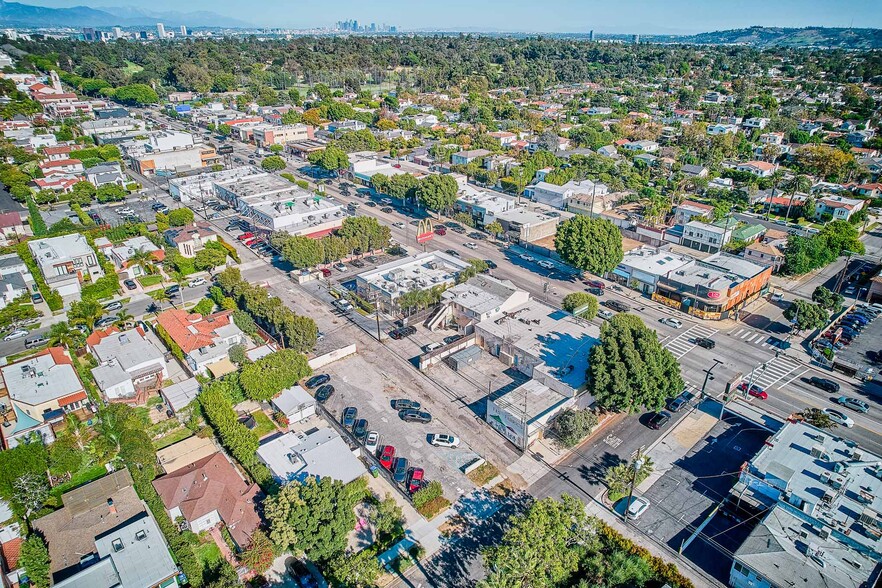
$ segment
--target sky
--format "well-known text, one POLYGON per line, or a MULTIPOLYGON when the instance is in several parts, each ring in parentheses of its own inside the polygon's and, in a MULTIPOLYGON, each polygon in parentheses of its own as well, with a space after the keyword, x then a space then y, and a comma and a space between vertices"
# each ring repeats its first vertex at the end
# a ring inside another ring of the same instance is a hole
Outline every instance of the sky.
POLYGON ((104 9, 115 6, 132 6, 158 11, 190 12, 200 10, 210 11, 262 26, 302 28, 329 26, 340 20, 356 19, 361 23, 385 23, 409 30, 431 29, 540 32, 569 32, 682 34, 747 27, 753 25, 794 27, 815 26, 882 28, 882 0, 333 0, 254 0, 247 2, 240 0, 152 0, 148 3, 138 0, 16 0, 22 3, 53 7, 85 5, 104 9))

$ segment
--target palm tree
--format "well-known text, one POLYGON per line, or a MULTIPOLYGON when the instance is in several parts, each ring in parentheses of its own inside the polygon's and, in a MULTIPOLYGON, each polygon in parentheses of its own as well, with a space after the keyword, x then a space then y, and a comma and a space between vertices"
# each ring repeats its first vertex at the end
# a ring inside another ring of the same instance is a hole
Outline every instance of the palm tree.
POLYGON ((48 336, 50 346, 62 346, 73 350, 77 345, 78 337, 81 333, 77 330, 72 328, 68 322, 64 321, 52 325, 48 336))
POLYGON ((139 266, 148 274, 154 273, 155 269, 152 263, 154 259, 152 252, 136 249, 128 259, 128 266, 139 266))
POLYGON ((790 192, 790 197, 788 202, 788 206, 785 218, 789 220, 789 215, 791 210, 793 199, 796 193, 802 191, 806 192, 810 190, 812 184, 809 176, 798 174, 786 182, 786 187, 790 192))
POLYGON ((156 301, 159 310, 161 310, 164 303, 172 301, 171 296, 167 293, 165 289, 159 289, 153 291, 149 293, 152 298, 156 301))
POLYGON ((185 307, 185 289, 187 282, 187 278, 181 272, 176 272, 173 277, 175 283, 179 286, 181 298, 182 308, 185 307))
POLYGON ((68 317, 71 323, 76 324, 82 324, 86 326, 90 332, 94 331, 95 323, 107 312, 102 305, 95 301, 82 300, 77 302, 72 303, 70 311, 68 313, 68 317))
POLYGON ((116 315, 116 320, 115 325, 124 328, 128 325, 130 325, 134 318, 127 310, 123 309, 116 315))

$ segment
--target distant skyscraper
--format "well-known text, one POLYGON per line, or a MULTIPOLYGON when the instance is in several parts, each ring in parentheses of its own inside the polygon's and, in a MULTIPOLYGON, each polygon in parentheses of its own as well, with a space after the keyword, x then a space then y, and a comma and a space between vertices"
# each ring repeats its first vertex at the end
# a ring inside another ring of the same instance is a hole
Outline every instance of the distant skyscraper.
POLYGON ((139 38, 143 40, 149 39, 148 38, 148 32, 146 31, 140 31, 139 34, 139 38))
POLYGON ((181 25, 180 30, 181 37, 182 36, 188 36, 188 33, 186 25, 181 25))
POLYGON ((371 23, 370 27, 370 31, 372 32, 376 32, 376 23, 371 23))
POLYGON ((117 26, 113 27, 113 34, 115 39, 121 39, 123 35, 121 27, 117 26))
POLYGON ((640 36, 639 34, 635 34, 634 36, 633 34, 633 41, 635 44, 639 44, 640 42, 640 36))
POLYGON ((166 37, 165 29, 163 23, 157 23, 156 27, 157 31, 157 37, 161 39, 166 37))
POLYGON ((353 19, 350 30, 353 32, 357 32, 358 30, 358 21, 353 19))
POLYGON ((594 32, 592 29, 589 33, 589 41, 594 41, 594 32))
POLYGON ((85 41, 96 41, 98 37, 96 29, 92 27, 84 27, 82 30, 83 36, 85 41))
POLYGON ((391 26, 389 30, 390 30, 391 33, 396 33, 397 31, 397 26, 391 26))

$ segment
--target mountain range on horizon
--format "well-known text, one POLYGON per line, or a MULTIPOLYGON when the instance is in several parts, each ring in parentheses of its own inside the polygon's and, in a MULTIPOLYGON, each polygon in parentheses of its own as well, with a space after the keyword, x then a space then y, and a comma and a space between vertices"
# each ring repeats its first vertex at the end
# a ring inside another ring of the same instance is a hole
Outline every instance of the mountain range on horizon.
POLYGON ((0 25, 10 27, 70 27, 153 26, 158 22, 162 22, 169 27, 184 25, 191 27, 217 27, 244 28, 254 26, 244 21, 207 11, 183 12, 156 12, 133 7, 116 7, 99 9, 86 6, 78 6, 66 8, 51 8, 0 0, 0 25))

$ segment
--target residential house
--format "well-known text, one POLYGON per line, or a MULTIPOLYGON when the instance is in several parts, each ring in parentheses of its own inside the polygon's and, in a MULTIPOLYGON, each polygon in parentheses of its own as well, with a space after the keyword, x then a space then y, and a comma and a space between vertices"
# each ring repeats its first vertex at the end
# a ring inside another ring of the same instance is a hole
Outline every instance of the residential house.
POLYGON ((79 300, 82 282, 87 280, 92 281, 104 276, 104 272, 99 263, 95 252, 84 235, 75 233, 61 236, 28 241, 28 247, 47 285, 58 292, 67 303, 73 300, 79 300))
POLYGON ((133 488, 133 481, 128 469, 121 469, 61 495, 62 508, 32 521, 33 526, 47 541, 51 584, 59 588, 172 588, 178 586, 178 569, 155 519, 133 488))
POLYGON ((183 257, 192 258, 200 251, 204 248, 206 243, 218 240, 218 236, 209 223, 203 222, 197 222, 193 224, 167 230, 163 235, 168 244, 177 248, 179 252, 183 257))
POLYGON ((855 191, 860 195, 869 198, 878 198, 882 197, 882 183, 865 183, 855 187, 855 191))
POLYGON ((314 428, 307 432, 289 432, 264 441, 258 449, 257 456, 270 470, 275 480, 281 484, 296 481, 303 482, 312 477, 318 480, 329 478, 346 484, 368 473, 365 466, 357 456, 359 449, 351 449, 336 431, 330 427, 314 428))
POLYGON ((514 142, 518 139, 518 135, 514 133, 505 131, 498 131, 489 133, 487 135, 494 139, 503 147, 508 146, 514 142))
POLYGON ((814 136, 818 132, 823 129, 823 125, 820 123, 812 121, 801 121, 797 126, 797 130, 805 132, 809 134, 809 136, 814 136))
POLYGON ((727 226, 723 227, 699 221, 694 220, 685 223, 681 245, 704 252, 717 252, 721 250, 732 237, 733 226, 727 226))
POLYGON ((87 347, 100 364, 91 371, 99 388, 107 400, 112 402, 119 401, 143 405, 151 392, 158 390, 162 383, 168 376, 168 371, 164 353, 150 340, 141 326, 121 332, 115 327, 94 331, 86 340, 87 347))
POLYGON ((726 178, 718 177, 711 180, 708 185, 708 188, 711 188, 725 190, 731 190, 734 186, 734 181, 730 178, 726 178))
POLYGON ((569 199, 579 196, 603 196, 609 192, 608 187, 604 184, 587 180, 577 182, 572 180, 562 185, 558 185, 541 181, 525 190, 524 195, 537 202, 559 209, 564 209, 569 199))
POLYGON ((673 224, 685 225, 694 219, 702 220, 701 219, 709 220, 713 218, 713 206, 689 200, 685 200, 678 205, 674 210, 673 224))
POLYGON ((614 145, 607 145, 597 149, 597 153, 604 156, 611 157, 615 156, 619 153, 614 145))
POLYGON ((680 170, 684 175, 688 177, 705 178, 708 176, 708 170, 705 166, 690 164, 683 164, 680 170))
POLYGON ((0 255, 0 309, 4 307, 20 296, 28 296, 37 290, 36 284, 26 264, 16 253, 0 255))
POLYGON ((62 194, 72 193, 74 187, 78 182, 82 181, 82 177, 73 175, 60 174, 53 174, 44 178, 37 178, 33 180, 33 183, 38 190, 51 190, 57 193, 62 194))
POLYGON ((648 153, 652 153, 658 151, 659 145, 657 142, 648 140, 641 140, 622 144, 621 148, 628 151, 635 152, 642 151, 648 153))
POLYGON ((815 207, 815 218, 820 219, 829 214, 834 220, 849 220, 854 214, 863 209, 867 201, 835 195, 831 195, 817 199, 815 207))
POLYGON ((44 159, 51 161, 70 159, 70 154, 73 148, 71 145, 58 145, 56 146, 46 147, 43 151, 44 159))
MULTIPOLYGON (((160 314, 157 318, 159 324, 169 337, 183 352, 185 361, 192 372, 196 374, 204 374, 215 363, 229 364, 229 349, 235 345, 243 345, 247 343, 247 337, 232 320, 232 311, 227 310, 204 316, 181 309, 170 309, 160 314)), ((217 368, 227 367, 222 365, 217 368)))
POLYGON ((739 130, 739 126, 732 124, 717 123, 712 125, 708 125, 706 131, 708 135, 713 135, 736 134, 739 130))
POLYGON ((857 130, 849 133, 846 137, 847 144, 857 147, 861 147, 875 136, 875 132, 871 130, 857 130))
POLYGON ((49 160, 39 163, 39 167, 45 177, 57 174, 74 175, 83 174, 84 168, 81 160, 77 159, 56 159, 54 160, 49 160))
POLYGON ((124 188, 127 182, 127 178, 120 168, 118 162, 107 162, 91 167, 85 170, 86 180, 92 184, 97 188, 109 184, 114 184, 124 188))
POLYGON ((21 238, 29 235, 29 231, 26 232, 25 225, 19 212, 4 212, 0 214, 0 244, 5 245, 17 242, 21 238))
POLYGON ((741 163, 736 166, 736 171, 747 172, 758 177, 771 177, 778 167, 777 164, 760 161, 750 161, 741 163))
POLYGON ((610 115, 613 111, 611 107, 594 106, 590 107, 581 109, 585 114, 590 116, 603 115, 610 115))
POLYGON ((772 267, 772 273, 777 273, 784 264, 784 254, 778 246, 759 242, 755 242, 748 244, 742 255, 746 260, 759 265, 772 267))
POLYGON ((55 439, 51 426, 62 421, 67 413, 84 409, 88 404, 87 395, 68 354, 63 347, 50 347, 29 358, 3 366, 0 370, 8 399, 4 404, 11 408, 4 416, 4 421, 0 427, 4 444, 7 448, 16 446, 20 440, 34 432, 38 432, 48 444, 55 439))
POLYGON ((363 130, 367 128, 367 125, 361 121, 357 120, 347 120, 345 121, 331 122, 326 127, 328 132, 334 134, 339 132, 363 130))
POLYGON ((173 521, 184 519, 187 529, 197 534, 223 523, 235 544, 243 549, 249 545, 253 534, 260 526, 261 520, 256 508, 261 496, 258 485, 247 483, 224 454, 218 452, 158 478, 152 482, 173 521))
POLYGON ((139 236, 128 239, 120 244, 109 248, 105 253, 112 262, 122 276, 127 279, 133 279, 143 275, 147 272, 140 264, 132 264, 128 261, 138 253, 148 253, 153 261, 160 262, 164 260, 165 256, 165 251, 154 244, 151 240, 144 236, 139 236))
POLYGON ((466 165, 477 159, 483 158, 492 154, 491 152, 485 149, 475 149, 473 150, 467 150, 454 153, 451 157, 451 165, 466 165))
POLYGON ((778 146, 783 145, 785 136, 783 132, 767 132, 760 135, 758 139, 759 143, 764 145, 769 144, 778 146))
POLYGON ((768 125, 770 121, 768 118, 758 117, 752 117, 745 120, 742 124, 744 128, 749 129, 764 129, 768 125))
POLYGON ((294 423, 302 421, 316 414, 316 403, 315 398, 298 385, 283 390, 270 401, 273 407, 287 418, 289 423, 294 423))

